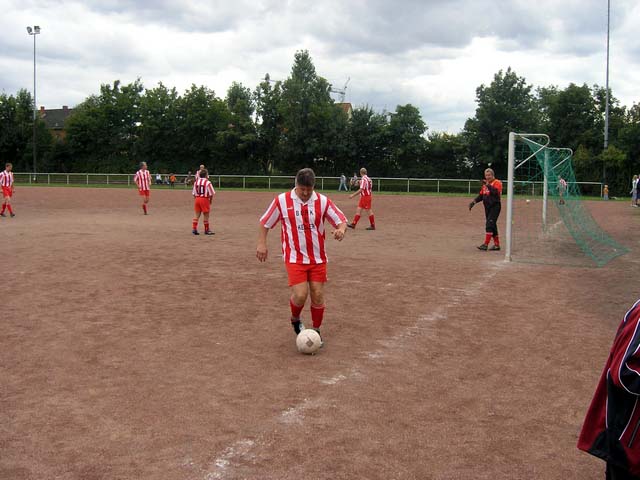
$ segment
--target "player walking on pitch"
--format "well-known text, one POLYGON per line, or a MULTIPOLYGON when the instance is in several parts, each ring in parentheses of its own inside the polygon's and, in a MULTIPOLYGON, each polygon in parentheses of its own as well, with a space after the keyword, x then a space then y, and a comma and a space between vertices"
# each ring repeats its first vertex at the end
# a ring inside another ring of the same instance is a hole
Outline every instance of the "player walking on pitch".
POLYGON ((199 235, 198 226, 200 215, 203 214, 204 232, 205 235, 215 235, 210 229, 209 218, 212 201, 215 195, 215 191, 212 184, 208 179, 208 171, 205 169, 200 169, 193 186, 192 193, 195 199, 194 209, 195 213, 195 217, 192 223, 192 233, 195 235, 199 235))
POLYGON ((142 208, 145 215, 147 215, 148 211, 147 205, 149 201, 151 180, 150 172, 148 171, 146 162, 141 162, 140 166, 140 170, 137 171, 134 177, 134 181, 138 187, 139 195, 144 197, 142 208))
POLYGON ((0 173, 0 184, 2 191, 3 201, 2 208, 0 212, 0 216, 5 217, 5 210, 8 210, 11 217, 15 217, 11 204, 11 199, 15 190, 14 183, 14 177, 12 171, 12 163, 6 163, 4 171, 0 173))
POLYGON ((486 225, 485 232, 485 242, 476 248, 486 251, 487 250, 500 251, 500 244, 498 235, 497 222, 501 209, 501 204, 502 184, 500 180, 496 179, 493 169, 487 168, 484 173, 483 184, 479 194, 469 205, 469 210, 471 210, 475 204, 482 201, 485 209, 486 225), (489 244, 493 237, 494 245, 489 249, 489 244))
POLYGON ((347 224, 346 216, 327 197, 314 191, 315 175, 312 169, 306 168, 299 171, 296 176, 295 187, 292 191, 280 194, 272 202, 260 219, 260 223, 256 254, 260 262, 266 261, 268 253, 267 246, 267 233, 280 221, 281 227, 283 257, 288 275, 288 282, 292 292, 290 300, 291 322, 296 335, 304 328, 299 316, 310 293, 311 300, 311 316, 313 327, 319 333, 323 320, 325 308, 324 288, 327 278, 324 223, 326 219, 335 229, 332 233, 335 240, 341 241, 344 237, 347 224))
POLYGON ((364 210, 366 215, 369 217, 370 225, 366 230, 376 230, 373 210, 371 209, 372 201, 372 180, 367 175, 367 170, 361 167, 360 172, 361 176, 359 189, 349 196, 352 198, 360 193, 360 198, 354 219, 352 223, 348 224, 349 228, 355 229, 357 224, 361 217, 362 210, 364 210))

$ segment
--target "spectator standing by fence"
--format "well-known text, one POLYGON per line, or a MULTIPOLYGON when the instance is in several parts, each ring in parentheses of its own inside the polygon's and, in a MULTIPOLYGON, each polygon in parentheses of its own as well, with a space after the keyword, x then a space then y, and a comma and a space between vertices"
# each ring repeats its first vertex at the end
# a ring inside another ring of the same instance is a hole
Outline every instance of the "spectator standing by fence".
POLYGON ((347 185, 347 179, 343 172, 340 177, 340 182, 338 191, 342 191, 342 190, 344 186, 344 191, 349 191, 347 185))
POLYGON ((633 208, 638 206, 637 198, 638 184, 638 175, 634 175, 632 179, 632 188, 630 192, 632 196, 631 204, 633 208))
POLYGON ((359 180, 357 175, 355 171, 353 175, 353 176, 350 180, 350 186, 351 190, 357 190, 359 185, 359 180))

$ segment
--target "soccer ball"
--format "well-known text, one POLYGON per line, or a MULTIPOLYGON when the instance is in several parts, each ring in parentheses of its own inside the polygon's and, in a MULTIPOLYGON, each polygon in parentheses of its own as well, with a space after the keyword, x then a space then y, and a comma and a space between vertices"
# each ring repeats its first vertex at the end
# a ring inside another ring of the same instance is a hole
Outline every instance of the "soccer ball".
POLYGON ((297 336, 296 340, 296 344, 298 351, 304 354, 313 354, 321 347, 322 343, 319 333, 312 329, 303 329, 297 336))
POLYGON ((529 204, 530 202, 530 200, 528 199, 526 199, 526 203, 529 204))

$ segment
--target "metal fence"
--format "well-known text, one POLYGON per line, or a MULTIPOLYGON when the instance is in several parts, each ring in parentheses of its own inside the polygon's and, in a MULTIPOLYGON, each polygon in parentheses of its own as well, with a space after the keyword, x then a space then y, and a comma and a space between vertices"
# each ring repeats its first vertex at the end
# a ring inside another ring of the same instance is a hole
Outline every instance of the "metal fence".
MULTIPOLYGON (((429 193, 472 194, 478 192, 481 186, 481 181, 476 179, 416 178, 372 178, 375 192, 410 193, 429 193)), ((133 175, 127 174, 58 173, 14 173, 16 184, 87 186, 134 186, 133 175)), ((291 176, 214 175, 209 178, 217 189, 274 189, 278 190, 292 188, 295 177, 291 176)), ((535 196, 542 196, 543 182, 516 182, 516 194, 535 196)), ((340 177, 316 177, 316 189, 323 191, 338 190, 340 177)), ((602 196, 602 184, 598 182, 576 182, 582 194, 588 196, 602 196)), ((175 188, 189 188, 191 183, 187 181, 187 175, 176 175, 175 188)), ((164 175, 162 186, 170 189, 170 185, 164 183, 164 175)), ((152 175, 152 180, 156 177, 152 175)))

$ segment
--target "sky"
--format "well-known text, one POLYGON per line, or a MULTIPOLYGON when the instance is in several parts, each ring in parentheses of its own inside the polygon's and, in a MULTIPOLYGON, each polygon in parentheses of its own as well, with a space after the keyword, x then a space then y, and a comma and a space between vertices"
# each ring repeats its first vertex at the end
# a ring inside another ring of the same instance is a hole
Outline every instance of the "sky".
MULTIPOLYGON (((328 80, 355 107, 369 106, 378 112, 394 111, 397 105, 411 104, 418 107, 430 132, 460 133, 467 119, 475 116, 477 87, 490 84, 495 74, 510 67, 532 87, 606 84, 607 0, 365 0, 338 1, 252 0, 218 1, 116 0, 54 1, 0 0, 0 92, 13 96, 22 88, 33 91, 34 37, 27 34, 26 26, 41 26, 41 34, 36 36, 36 104, 51 109, 74 106, 117 79, 126 85, 139 78, 145 87, 154 88, 159 82, 182 93, 193 84, 207 86, 223 99, 234 80, 253 90, 267 73, 277 81, 289 77, 296 51, 308 49, 318 74, 328 80)), ((628 107, 640 102, 640 35, 640 0, 611 0, 609 85, 615 98, 628 107)), ((341 94, 335 93, 332 98, 340 102, 341 94)))

